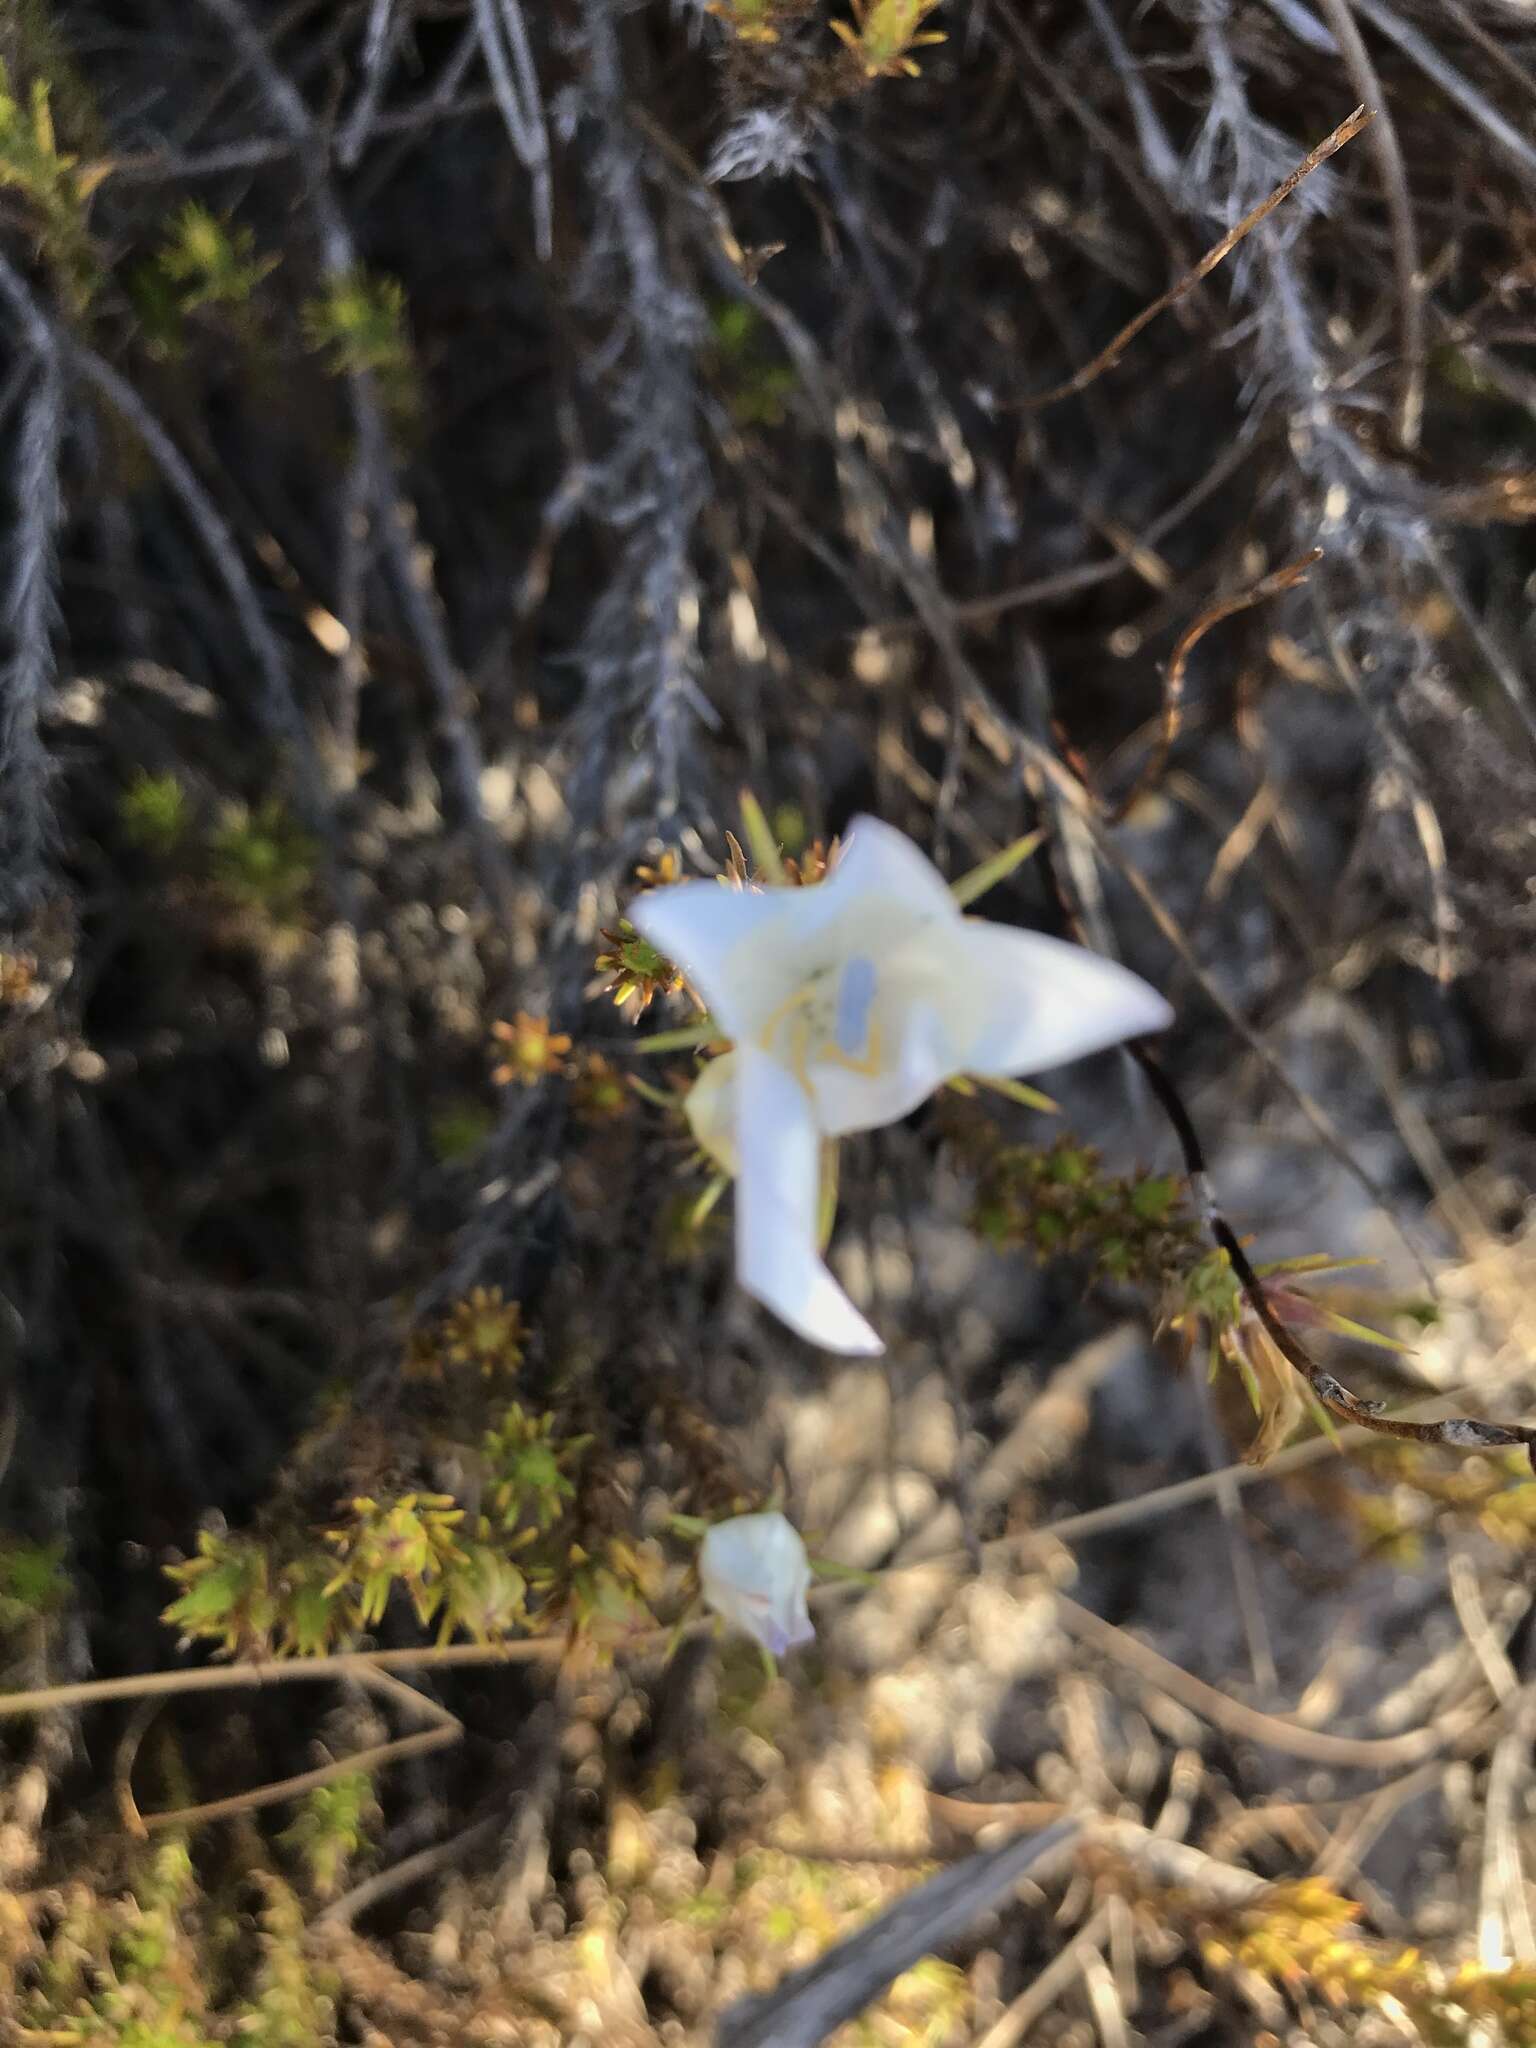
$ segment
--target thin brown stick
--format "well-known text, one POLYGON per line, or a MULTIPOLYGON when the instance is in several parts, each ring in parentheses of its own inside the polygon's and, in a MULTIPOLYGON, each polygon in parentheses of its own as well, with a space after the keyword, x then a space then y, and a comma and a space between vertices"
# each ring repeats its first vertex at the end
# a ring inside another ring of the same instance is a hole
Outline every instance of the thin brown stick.
MULTIPOLYGON (((460 1644, 371 1652, 343 1652, 313 1658, 263 1661, 251 1660, 190 1670, 177 1670, 73 1683, 0 1694, 0 1719, 61 1708, 151 1697, 350 1677, 365 1680, 371 1672, 528 1662, 558 1662, 571 1648, 568 1637, 561 1635, 521 1639, 495 1646, 460 1644)), ((669 1638, 659 1630, 637 1640, 659 1646, 669 1638)))
POLYGON ((1174 647, 1165 674, 1160 731, 1144 769, 1109 817, 1112 824, 1122 821, 1136 802, 1161 779, 1182 721, 1184 683, 1188 660, 1198 642, 1216 625, 1304 582, 1309 569, 1322 557, 1323 550, 1317 546, 1301 558, 1264 577, 1246 589, 1212 604, 1187 627, 1174 647))
POLYGON ((1389 1737, 1346 1737, 1304 1727, 1281 1716, 1265 1713, 1234 1699, 1190 1673, 1134 1637, 1058 1592, 1055 1610, 1070 1633, 1102 1652, 1229 1734, 1320 1764, 1359 1769, 1388 1770, 1416 1764, 1448 1748, 1463 1731, 1463 1724, 1443 1715, 1434 1724, 1389 1737))
MULTIPOLYGON (((160 1812, 142 1814, 131 1790, 131 1773, 140 1743, 154 1716, 152 1711, 133 1718, 117 1752, 116 1795, 125 1828, 135 1834, 229 1817, 288 1800, 360 1770, 371 1770, 454 1744, 463 1737, 462 1724, 450 1712, 392 1675, 397 1670, 536 1662, 558 1663, 573 1649, 573 1638, 565 1634, 516 1640, 497 1646, 458 1644, 372 1652, 351 1652, 287 1661, 253 1661, 74 1683, 0 1695, 0 1718, 130 1699, 145 1704, 170 1696, 280 1684, 351 1678, 429 1718, 430 1727, 302 1773, 217 1800, 160 1812)), ((673 1639, 670 1631, 654 1630, 634 1639, 628 1648, 663 1648, 673 1639)))
POLYGON ((447 1840, 429 1846, 368 1877, 319 1912, 312 1923, 316 1926, 351 1926, 358 1916, 378 1903, 463 1857, 468 1851, 507 1827, 506 1815, 495 1814, 479 1820, 447 1840))
POLYGON ((1015 2048, 1080 1974, 1090 1953, 1098 1954, 1109 1935, 1112 1911, 1107 1903, 1099 1907, 1079 1934, 1063 1947, 974 2044, 974 2048, 1015 2048))
POLYGON ((1064 382, 1040 394, 1016 402, 1018 409, 1028 412, 1038 410, 1084 390, 1117 362, 1132 340, 1161 313, 1180 301, 1217 267, 1264 218, 1288 198, 1307 176, 1340 150, 1374 118, 1373 111, 1361 104, 1303 159, 1271 193, 1244 216, 1168 290, 1133 317, 1089 363, 1064 382))
MULTIPOLYGON (((1075 566, 977 598, 949 600, 950 618, 965 624, 984 623, 1013 609, 1047 603, 1130 572, 1131 564, 1123 553, 1075 566)), ((1149 522, 1137 539, 1151 547, 1173 531, 1215 491, 1221 487, 1253 452, 1254 442, 1235 438, 1225 447, 1195 484, 1149 522)), ((914 613, 867 619, 860 630, 891 633, 921 631, 925 622, 914 613)))
POLYGON ((1138 866, 1126 856, 1109 829, 1094 819, 1095 846, 1123 878, 1211 1005, 1253 1054, 1263 1068, 1285 1092, 1326 1151, 1382 1211, 1432 1293, 1434 1282, 1422 1251, 1392 1209, 1385 1188, 1355 1156, 1337 1126, 1315 1098, 1295 1080, 1270 1047, 1262 1031, 1252 1023, 1200 960, 1187 933, 1138 866))
MULTIPOLYGON (((1327 1436, 1320 1434, 1289 1445, 1261 1466, 1240 1462, 1098 1508, 1043 1523, 1038 1528, 992 1539, 980 1546, 983 1559, 1023 1566, 1036 1559, 1048 1559, 1059 1545, 1063 1547, 1177 1513, 1213 1500, 1224 1486, 1242 1490, 1272 1482, 1368 1444, 1373 1431, 1352 1425, 1327 1436)), ((886 1566, 881 1578, 972 1569, 974 1553, 959 1549, 886 1566)), ((1411 1404, 1399 1413, 1409 1420, 1423 1411, 1464 1397, 1464 1389, 1450 1388, 1411 1404)), ((843 1589, 830 1580, 813 1589, 812 1600, 829 1599, 843 1589)))
MULTIPOLYGON (((390 1764, 456 1744, 463 1736, 463 1724, 445 1708, 406 1687, 400 1688, 433 1723, 417 1733, 374 1745, 311 1770, 215 1800, 145 1814, 139 1808, 132 1789, 131 1774, 139 1743, 153 1713, 137 1721, 119 1752, 116 1792, 120 1816, 129 1833, 142 1837, 154 1830, 185 1827, 250 1812, 292 1799, 357 1772, 371 1772, 390 1764)), ((375 1672, 361 1682, 377 1685, 388 1675, 375 1672)))
MULTIPOLYGON (((1243 1905, 1266 1888, 1269 1880, 1141 1822, 1102 1813, 1078 1812, 1083 1844, 1108 1848, 1132 1863, 1156 1882, 1191 1892, 1219 1904, 1243 1905)), ((1004 1826, 1011 1828, 1039 1825, 1032 1817, 1045 1810, 1039 1801, 982 1801, 928 1790, 925 1796, 930 1812, 952 1830, 973 1835, 1004 1826)), ((1074 1810, 1063 1806, 1063 1814, 1074 1810)))

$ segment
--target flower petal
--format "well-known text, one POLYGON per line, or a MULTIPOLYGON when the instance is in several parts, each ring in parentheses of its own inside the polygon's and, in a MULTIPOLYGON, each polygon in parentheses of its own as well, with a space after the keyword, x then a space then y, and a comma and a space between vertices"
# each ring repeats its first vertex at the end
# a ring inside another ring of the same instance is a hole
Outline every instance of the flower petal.
POLYGON ((980 920, 964 921, 963 1001, 970 1015, 960 1068, 981 1075, 1009 1076, 1045 1070, 1130 1038, 1167 1029, 1174 1015, 1166 1000, 1130 970, 1089 950, 1049 936, 980 920))
POLYGON ((737 1151, 740 1169, 736 1189, 737 1274, 741 1285, 809 1341, 839 1353, 869 1355, 884 1350, 879 1338, 833 1278, 817 1253, 821 1136, 811 1098, 792 1075, 761 1049, 743 1044, 737 1050, 737 1151))
POLYGON ((950 1075, 961 1069, 954 1052, 951 1030, 942 1008, 922 987, 891 975, 881 979, 894 984, 878 996, 871 1010, 871 1029, 879 1033, 880 1055, 878 1070, 868 1075, 826 1058, 812 1064, 809 1075, 820 1129, 832 1137, 895 1123, 912 1112, 950 1075))
POLYGON ((700 1071, 684 1101, 684 1111, 695 1141, 714 1163, 733 1178, 740 1170, 736 1144, 737 1065, 735 1052, 726 1052, 710 1060, 700 1071))
POLYGON ((927 917, 958 923, 961 916, 943 876, 911 839, 883 821, 863 813, 853 820, 837 863, 820 889, 829 896, 896 899, 907 907, 914 923, 927 917))
POLYGON ((752 1037, 760 1024, 759 1006, 768 1008, 793 986, 793 966, 786 963, 786 976, 776 973, 779 953, 768 927, 783 920, 794 891, 739 890, 701 879, 645 893, 629 907, 628 917, 642 936, 684 971, 726 1036, 752 1037))

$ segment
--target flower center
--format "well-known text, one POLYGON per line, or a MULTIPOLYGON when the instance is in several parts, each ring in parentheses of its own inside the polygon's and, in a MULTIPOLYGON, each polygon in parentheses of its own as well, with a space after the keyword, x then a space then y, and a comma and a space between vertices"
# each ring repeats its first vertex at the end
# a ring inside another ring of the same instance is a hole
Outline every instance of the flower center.
POLYGON ((812 1062, 827 1062, 871 1078, 880 1072, 882 1062, 880 1030, 871 1015, 879 983, 874 961, 865 956, 855 956, 841 963, 818 967, 770 1014, 760 1033, 759 1044, 789 1066, 804 1087, 810 1088, 809 1070, 812 1062))

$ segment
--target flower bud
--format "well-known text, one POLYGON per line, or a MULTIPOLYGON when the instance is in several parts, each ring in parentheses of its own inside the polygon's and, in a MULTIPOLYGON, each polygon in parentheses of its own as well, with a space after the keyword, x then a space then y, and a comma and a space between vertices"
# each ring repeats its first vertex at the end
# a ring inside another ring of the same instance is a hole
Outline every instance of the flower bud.
POLYGON ((790 1522, 775 1511, 734 1517, 711 1526, 704 1537, 699 1558, 699 1572, 705 1603, 730 1625, 754 1637, 773 1657, 813 1638, 814 1630, 806 1607, 811 1571, 803 1540, 790 1522))

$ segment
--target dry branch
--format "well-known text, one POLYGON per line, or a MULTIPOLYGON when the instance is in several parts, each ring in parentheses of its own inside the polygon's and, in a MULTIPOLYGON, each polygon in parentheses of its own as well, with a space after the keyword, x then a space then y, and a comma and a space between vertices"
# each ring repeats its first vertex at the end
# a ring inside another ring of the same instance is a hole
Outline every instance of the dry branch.
POLYGON ((1035 412, 1085 390, 1116 363, 1129 345, 1157 316, 1182 300, 1232 252, 1263 219, 1285 201, 1310 174, 1340 150, 1374 118, 1372 110, 1359 105, 1293 169, 1286 178, 1250 210, 1169 289, 1135 315, 1091 361, 1065 381, 1042 392, 1014 402, 1017 410, 1035 412))

